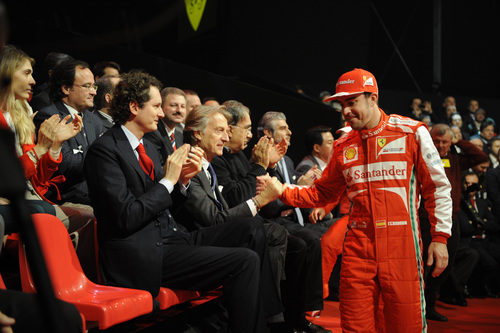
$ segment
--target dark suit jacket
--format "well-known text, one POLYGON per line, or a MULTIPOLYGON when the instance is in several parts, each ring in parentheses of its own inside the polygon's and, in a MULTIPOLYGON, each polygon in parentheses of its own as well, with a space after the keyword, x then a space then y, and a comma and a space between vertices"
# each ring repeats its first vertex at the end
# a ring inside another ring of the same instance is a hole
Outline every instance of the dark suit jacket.
POLYGON ((265 175, 267 171, 261 166, 257 164, 251 163, 245 155, 243 151, 233 154, 228 149, 224 149, 223 155, 215 157, 211 163, 217 176, 219 185, 223 186, 222 193, 229 207, 234 207, 256 195, 256 177, 258 176, 265 175))
MULTIPOLYGON (((153 143, 159 153, 161 164, 164 165, 166 160, 169 155, 173 153, 173 149, 165 125, 162 121, 158 121, 158 128, 156 131, 148 133, 144 136, 152 143, 153 143)), ((175 140, 176 144, 176 148, 180 147, 183 143, 183 132, 177 126, 174 131, 175 140)))
POLYGON ((109 129, 113 126, 113 123, 111 122, 106 118, 97 110, 96 109, 93 113, 96 117, 97 118, 100 120, 103 127, 103 131, 107 131, 109 129))
MULTIPOLYGON (((83 162, 89 146, 102 134, 103 128, 99 119, 91 112, 85 111, 83 115, 83 130, 73 138, 63 143, 62 150, 62 161, 57 172, 53 176, 64 175, 66 181, 58 186, 61 194, 62 202, 68 202, 89 204, 88 191, 83 170, 83 162), (86 137, 84 136, 85 131, 86 137)), ((55 114, 59 114, 61 119, 70 114, 68 110, 63 103, 59 101, 44 108, 37 113, 34 119, 37 133, 42 122, 55 114)), ((57 201, 55 193, 51 192, 45 196, 52 201, 57 201)), ((100 167, 94 171, 101 171, 100 167)))
POLYGON ((171 234, 171 230, 177 226, 168 209, 172 204, 173 200, 167 189, 157 182, 163 177, 162 167, 154 146, 146 140, 143 141, 146 152, 153 161, 155 169, 155 177, 154 181, 144 172, 121 127, 117 125, 109 130, 90 147, 85 160, 85 173, 94 210, 98 223, 98 229, 100 260, 104 279, 107 284, 147 290, 156 296, 159 290, 162 272, 162 244, 171 234))
POLYGON ((308 155, 303 158, 303 159, 297 166, 295 170, 298 175, 302 175, 304 174, 311 168, 315 165, 319 167, 319 164, 316 158, 312 155, 308 155))
POLYGON ((252 212, 245 201, 234 207, 229 208, 217 186, 215 190, 216 198, 209 181, 203 169, 202 171, 192 178, 189 186, 187 198, 179 209, 175 211, 174 215, 177 221, 190 231, 209 226, 225 223, 237 217, 252 217, 252 212), (215 200, 218 200, 222 205, 224 210, 220 210, 215 200))

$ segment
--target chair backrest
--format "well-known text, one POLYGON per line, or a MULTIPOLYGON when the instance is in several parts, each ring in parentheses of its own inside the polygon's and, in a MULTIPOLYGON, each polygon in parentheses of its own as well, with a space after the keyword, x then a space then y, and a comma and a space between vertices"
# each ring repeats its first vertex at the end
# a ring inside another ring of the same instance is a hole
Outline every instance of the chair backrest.
POLYGON ((0 273, 0 289, 7 289, 5 285, 2 277, 0 273))
MULTIPOLYGON (((39 213, 31 215, 39 240, 56 296, 69 295, 76 293, 84 288, 87 284, 91 283, 87 278, 83 271, 73 245, 66 228, 62 222, 55 216, 48 214, 39 213)), ((33 284, 24 253, 24 251, 20 251, 20 266, 23 291, 28 292, 35 292, 29 288, 34 288, 33 284)))

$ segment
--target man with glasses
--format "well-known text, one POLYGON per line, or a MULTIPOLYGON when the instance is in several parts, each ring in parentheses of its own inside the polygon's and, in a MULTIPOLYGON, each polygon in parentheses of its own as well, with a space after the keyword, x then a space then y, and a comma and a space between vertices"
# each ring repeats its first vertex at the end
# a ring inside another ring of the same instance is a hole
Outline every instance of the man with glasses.
POLYGON ((77 60, 70 59, 59 64, 54 69, 49 81, 52 104, 40 110, 33 119, 37 130, 43 121, 55 114, 59 114, 62 119, 70 114, 74 117, 82 117, 83 123, 82 131, 78 135, 64 143, 62 149, 63 158, 57 173, 65 177, 65 181, 57 185, 59 194, 54 186, 50 188, 47 198, 55 203, 69 202, 90 205, 87 186, 83 172, 83 162, 88 148, 96 138, 102 134, 103 128, 100 120, 91 112, 87 110, 93 107, 97 88, 94 81, 94 76, 87 63, 77 60))

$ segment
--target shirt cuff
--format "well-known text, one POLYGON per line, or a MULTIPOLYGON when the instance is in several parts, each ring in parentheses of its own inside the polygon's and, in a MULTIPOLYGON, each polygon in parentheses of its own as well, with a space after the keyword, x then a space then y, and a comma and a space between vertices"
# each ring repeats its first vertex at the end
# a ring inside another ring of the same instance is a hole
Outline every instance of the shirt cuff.
POLYGON ((159 183, 164 186, 165 186, 169 193, 173 193, 172 192, 174 188, 174 184, 170 181, 165 178, 164 178, 159 181, 159 183))
POLYGON ((255 216, 257 213, 257 208, 254 203, 252 199, 247 200, 246 202, 252 213, 252 216, 255 216))

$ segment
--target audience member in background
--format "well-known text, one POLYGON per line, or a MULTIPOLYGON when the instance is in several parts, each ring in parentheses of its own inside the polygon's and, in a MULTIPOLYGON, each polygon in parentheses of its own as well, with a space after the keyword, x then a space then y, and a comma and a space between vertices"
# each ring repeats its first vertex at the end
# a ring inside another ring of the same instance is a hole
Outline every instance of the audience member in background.
POLYGON ((459 140, 463 140, 464 139, 461 131, 459 127, 454 125, 451 125, 450 128, 457 141, 459 140))
MULTIPOLYGON (((447 245, 449 257, 449 265, 439 277, 428 276, 425 286, 426 308, 426 318, 432 320, 447 321, 447 318, 435 310, 435 303, 444 283, 449 276, 453 266, 460 239, 460 226, 458 220, 458 212, 460 208, 461 191, 462 187, 461 182, 461 176, 462 172, 483 162, 488 160, 487 155, 472 144, 464 140, 458 141, 447 124, 435 124, 430 132, 432 139, 442 161, 446 175, 451 184, 451 195, 453 207, 452 214, 452 233, 448 240, 447 245), (461 148, 459 154, 454 146, 461 148)), ((431 237, 430 226, 425 209, 420 209, 419 213, 423 244, 425 250, 429 246, 431 237)), ((463 286, 460 286, 455 276, 451 275, 451 285, 452 291, 447 293, 453 295, 461 301, 465 300, 465 296, 463 286)), ((424 258, 426 252, 424 249, 424 258)))
POLYGON ((500 136, 499 138, 498 136, 491 139, 489 145, 489 150, 490 168, 496 168, 499 164, 498 153, 500 149, 500 136))
MULTIPOLYGON (((493 168, 489 168, 485 176, 485 181, 488 198, 492 204, 492 211, 495 217, 500 221, 500 164, 497 164, 497 166, 493 168)), ((499 161, 500 159, 500 150, 497 150, 496 160, 499 161)), ((498 237, 498 241, 500 244, 500 237, 498 237)))
POLYGON ((480 188, 478 176, 474 172, 470 171, 465 173, 463 183, 464 187, 462 205, 459 215, 460 226, 461 230, 461 241, 464 246, 476 249, 479 253, 478 272, 472 276, 472 280, 468 284, 469 291, 472 296, 479 296, 496 297, 496 293, 499 291, 500 267, 500 245, 498 242, 498 237, 500 230, 500 225, 498 219, 493 216, 489 202, 481 197, 478 192, 480 188))
POLYGON ((333 149, 333 145, 334 139, 330 127, 323 126, 319 125, 308 129, 306 133, 305 140, 306 151, 309 152, 296 167, 296 172, 300 175, 305 174, 311 167, 315 166, 322 172, 330 160, 333 149))
MULTIPOLYGON (((63 118, 56 114, 41 123, 36 145, 34 141, 35 127, 31 118, 31 109, 27 103, 32 88, 35 84, 32 67, 34 60, 21 50, 9 45, 4 48, 1 54, 0 69, 0 127, 10 130, 16 134, 16 150, 24 170, 27 183, 26 197, 32 213, 48 213, 58 216, 71 233, 79 227, 74 221, 70 221, 67 216, 59 206, 52 206, 52 202, 46 199, 45 195, 50 187, 56 185, 52 175, 58 168, 62 160, 61 148, 65 141, 72 138, 80 132, 82 125, 81 118, 77 117, 71 121, 70 115, 63 118)), ((13 220, 5 200, 1 200, 0 213, 5 219, 7 233, 18 232, 17 225, 13 225, 13 220)))
MULTIPOLYGON (((252 137, 250 111, 247 107, 237 101, 231 100, 223 103, 232 117, 229 122, 231 135, 222 156, 215 157, 212 162, 219 184, 222 188, 222 194, 230 207, 235 207, 255 196, 257 183, 256 178, 266 175, 267 171, 271 173, 286 152, 287 140, 282 140, 276 149, 275 140, 262 136, 252 150, 250 162, 243 152, 252 137)), ((318 274, 321 270, 321 254, 317 251, 315 242, 307 242, 302 234, 308 231, 289 232, 286 256, 286 280, 282 282, 282 296, 285 306, 285 317, 288 328, 285 332, 289 332, 294 327, 306 332, 322 332, 316 327, 305 320, 305 312, 322 309, 321 294, 317 295, 318 281, 318 274)), ((269 218, 265 220, 281 224, 277 219, 269 218)))
POLYGON ((201 101, 198 94, 194 91, 193 90, 185 89, 184 91, 186 95, 186 119, 190 112, 192 111, 201 105, 201 101))
POLYGON ((429 129, 429 131, 432 127, 433 123, 430 115, 425 115, 423 116, 421 121, 425 124, 426 124, 429 129))
POLYGON ((96 94, 97 87, 94 82, 94 77, 87 63, 77 60, 66 60, 53 69, 50 81, 50 94, 54 103, 42 109, 35 115, 34 120, 37 131, 44 120, 49 118, 53 115, 59 115, 62 119, 68 116, 72 118, 81 117, 83 122, 83 127, 80 133, 74 137, 64 142, 62 149, 62 161, 56 174, 64 176, 66 180, 59 187, 59 193, 52 191, 47 194, 47 198, 55 202, 61 203, 68 202, 89 205, 88 189, 83 171, 83 162, 89 146, 104 132, 101 122, 96 115, 88 111, 94 105, 93 101, 96 94))
POLYGON ((469 128, 469 124, 474 123, 475 119, 475 113, 479 108, 479 104, 478 100, 474 99, 470 99, 468 103, 467 108, 460 114, 462 114, 463 122, 464 127, 467 129, 469 128))
POLYGON ((216 106, 221 104, 218 101, 215 97, 206 97, 204 98, 203 99, 203 105, 210 106, 216 106))
POLYGON ((451 115, 451 125, 454 126, 458 127, 458 128, 461 133, 461 138, 465 140, 469 140, 470 135, 464 126, 463 122, 462 117, 459 113, 455 113, 451 115))
POLYGON ((473 136, 469 139, 469 143, 470 142, 479 149, 483 151, 484 151, 484 144, 482 140, 476 135, 477 136, 473 136))
POLYGON ((444 117, 443 122, 447 124, 451 124, 452 121, 451 116, 454 114, 458 114, 457 109, 455 105, 448 105, 445 110, 445 114, 444 117))
POLYGON ((424 114, 423 110, 423 106, 422 99, 418 97, 416 97, 412 99, 412 104, 411 102, 410 106, 409 115, 408 113, 407 116, 417 120, 421 121, 424 114))
MULTIPOLYGON (((173 210, 174 216, 178 223, 186 227, 187 231, 192 231, 211 226, 227 223, 234 223, 238 224, 244 221, 254 224, 263 225, 265 231, 269 253, 264 253, 266 258, 262 264, 270 262, 270 267, 263 267, 262 273, 274 276, 274 285, 264 284, 264 295, 279 295, 281 281, 284 277, 285 257, 287 245, 287 232, 285 228, 275 223, 271 223, 256 215, 259 209, 270 201, 270 196, 265 192, 276 191, 276 187, 270 186, 263 192, 233 207, 229 207, 219 189, 219 184, 211 163, 214 157, 222 155, 225 143, 229 142, 227 118, 231 118, 227 112, 225 106, 200 106, 190 114, 186 121, 186 126, 184 132, 185 141, 193 147, 200 147, 204 153, 202 161, 202 171, 193 177, 187 191, 187 198, 173 210)), ((277 318, 273 318, 274 324, 285 321, 282 314, 277 318)), ((264 304, 269 307, 267 313, 277 313, 272 310, 273 304, 264 304)), ((242 129, 245 134, 247 129, 242 129)))
POLYGON ((167 87, 161 90, 162 104, 162 108, 164 116, 159 122, 156 131, 146 133, 145 137, 154 144, 161 158, 160 161, 163 165, 166 161, 168 156, 174 152, 178 148, 182 146, 183 142, 183 129, 179 124, 183 124, 186 118, 186 95, 183 90, 175 87, 167 87))
POLYGON ((480 108, 475 111, 474 116, 474 121, 469 123, 468 126, 468 130, 471 137, 474 135, 479 135, 481 130, 481 126, 484 122, 489 123, 487 122, 493 123, 494 127, 496 126, 495 122, 492 118, 488 117, 485 110, 481 108, 480 108))
POLYGON ((46 55, 43 64, 43 66, 47 73, 47 81, 43 83, 36 87, 33 93, 33 96, 29 102, 33 110, 36 112, 49 105, 52 104, 49 93, 50 88, 49 85, 50 78, 52 74, 53 69, 60 63, 64 61, 73 58, 69 55, 64 53, 56 52, 51 52, 46 55))
POLYGON ((483 143, 483 151, 485 151, 488 155, 489 153, 490 141, 496 135, 495 132, 495 127, 493 122, 487 121, 483 121, 480 126, 480 130, 479 135, 477 135, 471 136, 471 140, 473 138, 480 138, 483 143))
POLYGON ((161 165, 156 149, 143 137, 145 133, 156 130, 158 121, 163 117, 160 81, 146 73, 135 71, 123 75, 115 90, 111 109, 114 121, 121 126, 113 126, 90 147, 85 163, 85 172, 100 228, 98 228, 100 261, 105 284, 148 290, 156 298, 161 285, 174 289, 209 290, 223 286, 223 300, 228 310, 231 332, 262 332, 265 328, 265 320, 262 307, 264 300, 269 299, 274 295, 262 295, 260 270, 261 262, 259 258, 267 250, 263 228, 251 223, 229 223, 203 229, 190 233, 181 231, 169 210, 183 200, 183 190, 193 176, 200 172, 203 152, 199 149, 184 145, 172 153, 165 165, 161 165))
POLYGON ((116 86, 120 79, 119 77, 101 77, 95 83, 98 89, 94 98, 94 113, 101 122, 104 130, 105 131, 112 127, 114 123, 112 118, 110 114, 110 108, 113 94, 113 90, 115 86, 116 86))
POLYGON ((92 70, 94 76, 94 80, 96 81, 100 78, 104 77, 117 78, 120 76, 120 72, 121 70, 120 66, 117 62, 113 61, 100 61, 95 64, 92 70))

